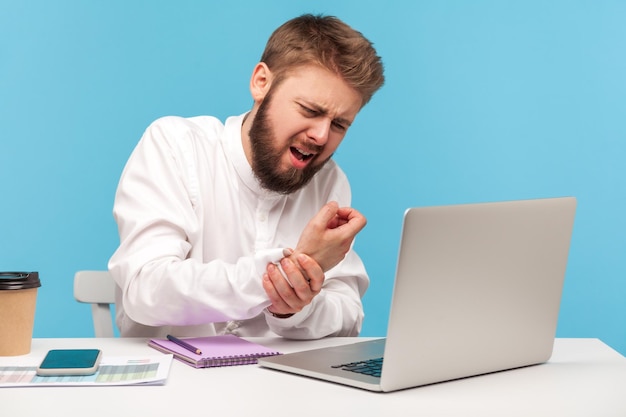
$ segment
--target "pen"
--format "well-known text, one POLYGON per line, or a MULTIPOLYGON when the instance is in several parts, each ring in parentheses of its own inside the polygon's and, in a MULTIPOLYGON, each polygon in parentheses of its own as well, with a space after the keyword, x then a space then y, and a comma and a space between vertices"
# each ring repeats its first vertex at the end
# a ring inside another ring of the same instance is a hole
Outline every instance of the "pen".
POLYGON ((202 354, 201 350, 193 346, 186 342, 171 335, 166 335, 167 339, 180 346, 194 353, 199 355, 202 354))

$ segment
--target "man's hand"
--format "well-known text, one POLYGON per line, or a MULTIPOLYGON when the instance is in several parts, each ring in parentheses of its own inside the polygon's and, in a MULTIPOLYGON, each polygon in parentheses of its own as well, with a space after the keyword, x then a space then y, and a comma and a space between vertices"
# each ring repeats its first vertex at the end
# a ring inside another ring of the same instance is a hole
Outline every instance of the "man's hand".
POLYGON ((280 265, 286 275, 284 276, 275 264, 269 264, 263 278, 263 286, 272 304, 268 309, 271 313, 278 314, 293 314, 301 311, 304 306, 308 305, 312 300, 321 290, 324 279, 324 273, 319 265, 311 258, 303 254, 287 256, 281 260, 280 265))
POLYGON ((263 286, 272 303, 268 310, 275 314, 293 314, 298 312, 312 301, 315 296, 320 293, 325 278, 324 273, 339 263, 345 256, 349 250, 356 235, 366 224, 366 218, 357 211, 351 208, 339 208, 337 202, 329 202, 312 218, 305 228, 295 249, 282 260, 280 264, 285 276, 281 272, 275 264, 269 264, 263 278, 263 286))
POLYGON ((336 202, 329 202, 311 219, 305 228, 294 251, 295 255, 303 253, 314 259, 325 272, 338 264, 345 256, 349 250, 355 237, 365 226, 367 222, 364 216, 356 210, 348 207, 340 208, 336 202))

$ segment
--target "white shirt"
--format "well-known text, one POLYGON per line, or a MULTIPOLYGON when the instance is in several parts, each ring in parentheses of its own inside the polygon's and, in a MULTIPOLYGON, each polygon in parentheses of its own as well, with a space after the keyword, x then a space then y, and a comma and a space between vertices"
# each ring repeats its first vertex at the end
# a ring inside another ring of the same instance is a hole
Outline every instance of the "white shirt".
POLYGON ((119 227, 120 245, 109 261, 109 269, 117 284, 116 320, 122 336, 146 336, 161 337, 168 333, 199 336, 228 332, 246 336, 280 336, 303 339, 337 336, 356 336, 360 331, 364 314, 361 299, 370 282, 360 258, 351 250, 343 261, 327 272, 322 291, 302 311, 287 319, 275 318, 264 309, 271 304, 262 286, 262 277, 268 263, 279 261, 283 256, 283 248, 294 248, 305 225, 327 201, 337 201, 340 207, 351 204, 351 191, 345 174, 331 159, 304 188, 290 195, 284 195, 264 190, 255 177, 243 151, 241 128, 244 115, 227 118, 225 125, 215 118, 207 116, 189 118, 165 117, 156 121, 146 130, 123 171, 116 194, 113 213, 119 227))

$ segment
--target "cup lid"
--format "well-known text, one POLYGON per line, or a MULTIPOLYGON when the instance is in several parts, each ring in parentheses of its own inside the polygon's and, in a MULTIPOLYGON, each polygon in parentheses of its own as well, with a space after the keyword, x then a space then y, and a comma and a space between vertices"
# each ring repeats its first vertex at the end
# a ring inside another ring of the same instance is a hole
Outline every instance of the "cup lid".
POLYGON ((41 286, 41 283, 39 277, 38 272, 0 272, 0 290, 13 290, 37 288, 41 286))

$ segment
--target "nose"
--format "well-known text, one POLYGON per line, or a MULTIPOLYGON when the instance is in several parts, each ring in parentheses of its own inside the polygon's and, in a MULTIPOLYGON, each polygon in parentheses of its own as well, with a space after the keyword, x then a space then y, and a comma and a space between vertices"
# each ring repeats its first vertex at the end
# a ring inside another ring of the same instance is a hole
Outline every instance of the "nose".
POLYGON ((313 120, 311 125, 307 131, 307 136, 314 141, 317 145, 324 145, 328 141, 331 127, 331 121, 325 118, 320 118, 313 120))

